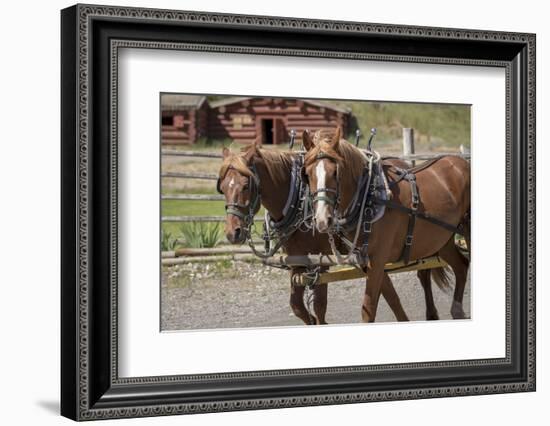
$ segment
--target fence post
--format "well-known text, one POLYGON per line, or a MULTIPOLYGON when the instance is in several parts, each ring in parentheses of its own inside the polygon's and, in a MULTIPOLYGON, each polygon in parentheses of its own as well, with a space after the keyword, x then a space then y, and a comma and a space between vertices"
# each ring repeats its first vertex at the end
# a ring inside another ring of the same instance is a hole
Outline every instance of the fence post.
MULTIPOLYGON (((403 155, 405 156, 409 156, 414 154, 415 153, 414 142, 414 129, 412 128, 403 128, 403 155)), ((410 162, 413 167, 415 166, 415 162, 414 160, 410 160, 410 162)))

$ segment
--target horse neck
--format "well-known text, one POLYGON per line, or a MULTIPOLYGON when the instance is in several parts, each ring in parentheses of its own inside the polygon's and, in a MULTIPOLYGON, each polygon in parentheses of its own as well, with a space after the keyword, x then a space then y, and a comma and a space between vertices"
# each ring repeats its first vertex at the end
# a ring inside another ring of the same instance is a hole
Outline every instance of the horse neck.
POLYGON ((339 181, 340 189, 340 207, 343 212, 349 206, 352 200, 367 162, 365 156, 358 150, 355 154, 361 156, 363 167, 360 169, 352 167, 339 167, 344 171, 339 175, 340 183, 339 181))
MULTIPOLYGON (((278 220, 282 217, 284 208, 289 194, 290 186, 290 178, 291 172, 290 168, 283 173, 281 173, 281 178, 275 180, 269 171, 264 158, 257 156, 254 162, 258 173, 260 184, 261 202, 264 208, 269 212, 270 216, 276 220, 278 220)), ((283 162, 279 164, 283 167, 283 162)))

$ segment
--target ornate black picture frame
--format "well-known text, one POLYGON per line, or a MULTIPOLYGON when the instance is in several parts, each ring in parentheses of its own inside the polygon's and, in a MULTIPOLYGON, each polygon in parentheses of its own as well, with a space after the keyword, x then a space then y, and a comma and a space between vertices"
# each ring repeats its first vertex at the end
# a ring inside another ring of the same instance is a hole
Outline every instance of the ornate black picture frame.
POLYGON ((62 79, 62 274, 61 293, 62 339, 61 414, 75 420, 146 416, 422 398, 527 391, 535 391, 535 35, 527 34, 284 18, 81 5, 62 10, 62 79), (423 363, 265 371, 178 376, 119 378, 117 364, 117 132, 117 52, 120 47, 171 49, 351 59, 502 67, 506 73, 506 185, 507 207, 506 234, 506 354, 504 358, 423 363))

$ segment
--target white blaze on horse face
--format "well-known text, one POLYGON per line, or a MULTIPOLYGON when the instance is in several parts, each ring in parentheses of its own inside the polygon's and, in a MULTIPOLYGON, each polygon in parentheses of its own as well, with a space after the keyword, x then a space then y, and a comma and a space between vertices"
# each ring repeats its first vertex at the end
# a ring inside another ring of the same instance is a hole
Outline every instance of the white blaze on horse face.
POLYGON ((235 183, 234 182, 234 178, 231 178, 231 181, 229 183, 229 188, 232 188, 233 187, 235 183))
MULTIPOLYGON (((328 228, 328 217, 329 215, 328 206, 325 200, 321 199, 317 203, 315 214, 316 226, 319 232, 326 232, 328 228)), ((320 160, 316 166, 315 171, 317 179, 317 188, 326 188, 326 172, 324 164, 324 160, 320 160)), ((326 191, 322 191, 317 194, 322 197, 326 196, 326 191)))

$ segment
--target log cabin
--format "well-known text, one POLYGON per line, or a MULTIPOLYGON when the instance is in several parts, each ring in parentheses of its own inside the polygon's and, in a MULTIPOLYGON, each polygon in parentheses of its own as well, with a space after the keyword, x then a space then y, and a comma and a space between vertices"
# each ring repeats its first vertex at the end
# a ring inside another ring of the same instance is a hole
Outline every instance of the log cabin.
POLYGON ((163 94, 161 99, 162 113, 162 144, 193 144, 201 137, 213 140, 223 140, 227 139, 240 143, 250 143, 257 139, 265 146, 288 143, 290 130, 294 129, 297 133, 298 142, 304 129, 313 131, 325 128, 334 128, 339 124, 347 135, 351 116, 351 108, 323 101, 303 99, 264 97, 230 97, 210 102, 204 96, 182 95, 169 95, 163 94))

